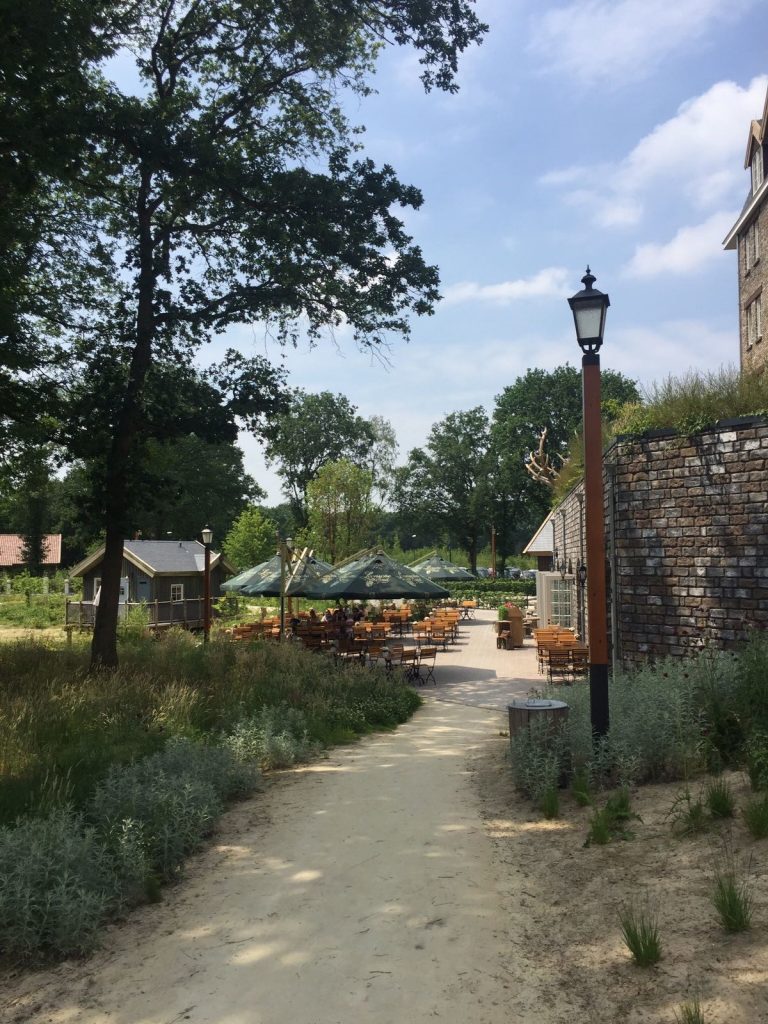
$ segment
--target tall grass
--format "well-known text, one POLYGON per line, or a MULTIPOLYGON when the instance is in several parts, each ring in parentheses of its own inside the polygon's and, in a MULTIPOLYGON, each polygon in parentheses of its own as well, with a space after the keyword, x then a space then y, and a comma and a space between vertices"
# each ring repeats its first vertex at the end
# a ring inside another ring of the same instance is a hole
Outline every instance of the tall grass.
POLYGON ((741 373, 735 366, 727 366, 711 372, 692 371, 678 378, 670 377, 645 389, 642 403, 625 406, 614 425, 615 433, 640 433, 652 429, 675 429, 683 433, 693 433, 715 424, 718 420, 741 416, 768 414, 768 381, 764 375, 741 373))
POLYGON ((171 631, 159 639, 131 638, 122 645, 120 670, 107 678, 87 675, 88 653, 84 643, 65 649, 30 642, 0 645, 0 677, 5 681, 0 696, 0 821, 12 822, 19 814, 40 813, 64 801, 81 808, 111 764, 122 764, 161 750, 170 737, 202 738, 232 731, 237 723, 259 714, 264 708, 282 706, 302 712, 308 741, 325 744, 347 740, 375 728, 394 726, 408 718, 421 701, 411 688, 378 672, 360 672, 357 667, 337 668, 328 659, 286 645, 258 644, 240 647, 220 639, 204 646, 188 633, 171 631))

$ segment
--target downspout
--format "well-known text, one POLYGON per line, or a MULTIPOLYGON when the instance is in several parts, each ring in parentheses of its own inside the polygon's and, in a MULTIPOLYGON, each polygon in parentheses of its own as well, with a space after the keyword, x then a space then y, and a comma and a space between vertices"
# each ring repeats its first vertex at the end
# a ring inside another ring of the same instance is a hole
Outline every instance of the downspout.
POLYGON ((611 641, 611 675, 615 678, 619 660, 618 599, 618 576, 616 566, 615 507, 615 481, 616 467, 614 463, 607 462, 605 466, 607 475, 607 506, 608 516, 607 549, 610 578, 611 641))

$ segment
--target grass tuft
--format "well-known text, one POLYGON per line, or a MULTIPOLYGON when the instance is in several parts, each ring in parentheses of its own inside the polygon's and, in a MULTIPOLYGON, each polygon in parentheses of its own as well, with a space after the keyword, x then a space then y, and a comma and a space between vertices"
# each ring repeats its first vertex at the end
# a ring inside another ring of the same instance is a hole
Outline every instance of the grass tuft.
POLYGON ((757 797, 748 801, 742 812, 744 821, 748 830, 754 839, 762 839, 768 837, 768 795, 757 797))
POLYGON ((705 1019, 698 994, 680 1005, 679 1010, 675 1012, 675 1017, 677 1024, 705 1024, 705 1019))
POLYGON ((706 784, 704 795, 709 812, 714 819, 726 819, 733 818, 735 813, 735 800, 731 788, 724 779, 713 779, 706 784))
POLYGON ((622 936, 636 964, 642 967, 649 967, 659 962, 662 954, 662 949, 656 917, 648 906, 641 907, 631 904, 620 911, 620 921, 622 929, 622 936))
POLYGON ((740 932, 751 928, 753 901, 747 874, 740 876, 731 850, 726 846, 725 858, 715 866, 714 885, 711 898, 724 929, 729 932, 740 932))

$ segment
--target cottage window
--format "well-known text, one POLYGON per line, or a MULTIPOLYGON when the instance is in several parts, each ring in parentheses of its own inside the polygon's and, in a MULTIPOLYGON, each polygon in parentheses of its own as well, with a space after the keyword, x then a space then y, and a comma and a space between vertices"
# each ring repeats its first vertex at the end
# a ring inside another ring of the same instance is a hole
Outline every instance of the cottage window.
POLYGON ((758 222, 754 221, 747 230, 745 241, 745 270, 748 271, 759 261, 760 255, 759 230, 758 222))
POLYGON ((183 584, 171 584, 171 602, 182 601, 184 598, 184 588, 183 584))
POLYGON ((746 307, 746 335, 747 345, 750 346, 761 340, 761 295, 759 295, 746 307))
POLYGON ((751 163, 752 187, 753 196, 758 191, 763 181, 763 152, 762 147, 758 145, 754 150, 751 163))

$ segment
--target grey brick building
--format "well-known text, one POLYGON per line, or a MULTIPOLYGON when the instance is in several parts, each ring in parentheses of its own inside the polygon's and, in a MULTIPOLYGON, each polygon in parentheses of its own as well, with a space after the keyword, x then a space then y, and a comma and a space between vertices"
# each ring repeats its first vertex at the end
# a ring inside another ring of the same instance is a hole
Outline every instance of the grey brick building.
POLYGON ((762 118, 751 122, 744 165, 750 172, 750 190, 741 213, 723 242, 725 250, 736 250, 738 259, 740 346, 740 363, 742 370, 762 370, 768 363, 768 340, 764 340, 763 323, 763 291, 765 287, 768 304, 768 178, 765 152, 768 129, 768 95, 767 91, 762 118))

